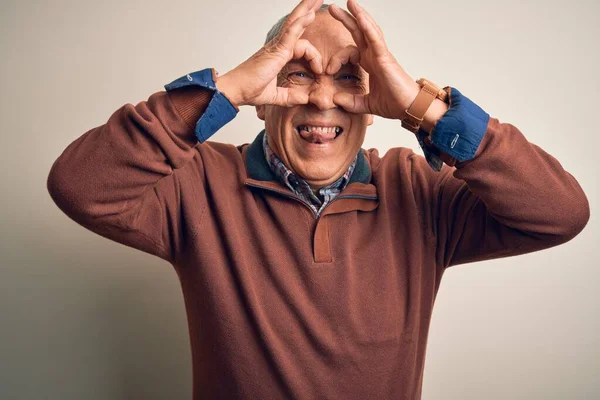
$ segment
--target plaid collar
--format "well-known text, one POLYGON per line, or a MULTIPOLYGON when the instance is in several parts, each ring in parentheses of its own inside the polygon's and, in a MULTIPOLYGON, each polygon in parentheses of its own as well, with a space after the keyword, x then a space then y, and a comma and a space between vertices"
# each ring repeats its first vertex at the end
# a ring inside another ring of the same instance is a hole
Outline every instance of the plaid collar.
POLYGON ((278 180, 288 187, 293 192, 304 200, 318 215, 328 203, 332 201, 347 185, 354 170, 357 162, 358 153, 345 173, 333 183, 319 189, 319 193, 323 198, 323 200, 316 196, 306 181, 292 172, 291 170, 287 168, 277 155, 273 152, 268 144, 267 135, 264 133, 262 142, 265 157, 270 168, 278 180))

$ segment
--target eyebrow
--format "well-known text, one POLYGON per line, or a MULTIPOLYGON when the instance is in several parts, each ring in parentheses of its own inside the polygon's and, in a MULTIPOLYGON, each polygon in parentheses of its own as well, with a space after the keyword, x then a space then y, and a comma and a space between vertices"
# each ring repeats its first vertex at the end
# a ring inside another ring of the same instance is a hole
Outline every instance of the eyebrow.
POLYGON ((361 65, 357 65, 350 62, 347 62, 341 66, 340 71, 345 70, 350 70, 354 72, 360 72, 362 69, 363 68, 359 66, 361 65))
POLYGON ((295 59, 290 61, 286 64, 282 70, 287 70, 294 67, 295 66, 300 66, 312 72, 312 68, 311 68, 309 63, 303 58, 301 59, 295 59))

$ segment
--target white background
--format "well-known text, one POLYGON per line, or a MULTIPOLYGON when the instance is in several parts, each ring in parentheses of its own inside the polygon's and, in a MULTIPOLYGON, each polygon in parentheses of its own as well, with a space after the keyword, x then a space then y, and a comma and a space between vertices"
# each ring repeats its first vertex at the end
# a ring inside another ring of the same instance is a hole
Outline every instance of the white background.
MULTIPOLYGON (((175 271, 162 260, 104 239, 69 220, 52 202, 45 187, 50 167, 66 146, 90 128, 104 123, 122 104, 143 101, 168 82, 191 71, 213 66, 223 74, 259 49, 270 26, 296 4, 291 1, 16 1, 0 1, 0 137, 1 161, 0 294, 0 399, 182 399, 191 397, 191 359, 183 299, 175 271)), ((589 198, 593 215, 582 234, 564 245, 528 255, 452 267, 444 276, 433 315, 426 360, 423 399, 591 399, 600 397, 599 301, 596 292, 600 275, 598 208, 598 129, 600 3, 596 1, 430 1, 366 0, 362 3, 381 26, 393 53, 414 80, 424 76, 442 86, 453 85, 493 116, 517 126, 532 141, 557 158, 578 180, 589 198)), ((377 147, 382 155, 389 147, 406 146, 422 154, 414 136, 394 121, 375 119, 363 148, 377 147)), ((245 108, 212 139, 237 144, 250 142, 262 127, 252 108, 245 108)))

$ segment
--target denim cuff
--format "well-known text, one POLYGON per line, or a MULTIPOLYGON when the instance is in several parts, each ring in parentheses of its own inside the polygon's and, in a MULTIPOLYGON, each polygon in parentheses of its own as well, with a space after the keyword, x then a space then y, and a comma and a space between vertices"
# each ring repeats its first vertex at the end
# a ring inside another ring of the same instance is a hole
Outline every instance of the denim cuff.
POLYGON ((478 106, 456 89, 449 86, 449 110, 439 119, 430 135, 425 130, 419 130, 416 135, 420 146, 429 165, 436 171, 441 171, 444 163, 440 157, 440 152, 446 153, 460 161, 470 160, 474 157, 486 131, 490 116, 478 106), (426 144, 425 139, 429 135, 431 139, 431 144, 426 144))
POLYGON ((215 81, 215 72, 213 68, 208 68, 185 75, 164 86, 166 91, 169 91, 188 86, 198 86, 213 91, 212 97, 205 111, 197 122, 195 128, 195 134, 201 144, 207 140, 223 126, 232 120, 237 114, 239 110, 232 104, 226 96, 217 89, 215 81))
POLYGON ((460 162, 472 159, 476 153, 486 131, 490 116, 477 105, 454 88, 450 88, 449 105, 449 109, 437 122, 431 134, 431 141, 439 150, 455 158, 460 162))
POLYGON ((429 133, 425 130, 419 129, 416 135, 419 144, 424 154, 426 160, 432 169, 438 172, 441 171, 442 167, 444 163, 439 156, 439 150, 430 144, 426 144, 425 139, 427 137, 429 137, 429 133))

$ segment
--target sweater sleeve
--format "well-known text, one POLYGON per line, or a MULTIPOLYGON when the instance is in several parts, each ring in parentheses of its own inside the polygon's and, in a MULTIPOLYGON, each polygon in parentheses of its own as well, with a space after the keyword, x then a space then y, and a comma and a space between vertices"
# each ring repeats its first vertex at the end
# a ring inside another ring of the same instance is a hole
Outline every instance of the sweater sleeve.
MULTIPOLYGON (((127 104, 113 113, 105 124, 90 130, 70 144, 52 165, 47 181, 48 191, 58 207, 77 223, 107 238, 173 262, 183 241, 181 224, 178 171, 193 163, 194 175, 197 179, 192 183, 198 187, 197 193, 204 193, 203 165, 195 146, 199 144, 194 125, 202 116, 215 92, 205 88, 195 87, 183 87, 169 91, 159 91, 137 105, 127 104)), ((202 209, 205 198, 197 198, 198 209, 202 209)))
POLYGON ((434 172, 429 168, 422 168, 433 184, 429 215, 436 243, 437 261, 443 268, 465 263, 523 254, 555 246, 567 242, 583 230, 589 219, 590 211, 587 198, 577 181, 556 159, 536 145, 529 142, 515 126, 490 117, 484 137, 473 158, 456 164, 456 169, 445 165, 441 172, 434 172))

